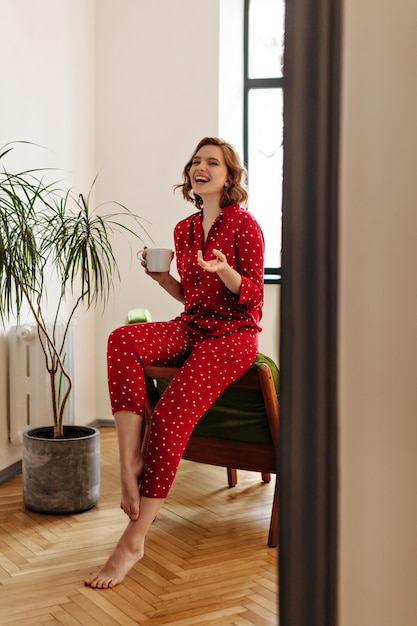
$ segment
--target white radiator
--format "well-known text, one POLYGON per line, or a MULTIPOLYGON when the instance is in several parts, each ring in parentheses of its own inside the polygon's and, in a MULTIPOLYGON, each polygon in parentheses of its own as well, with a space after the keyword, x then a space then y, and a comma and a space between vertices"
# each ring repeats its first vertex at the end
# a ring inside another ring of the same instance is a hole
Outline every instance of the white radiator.
MULTIPOLYGON (((40 342, 35 324, 27 324, 19 327, 13 326, 7 331, 9 392, 8 405, 9 439, 12 444, 21 445, 23 432, 29 428, 53 425, 53 416, 51 399, 49 375, 46 369, 45 358, 40 342)), ((63 352, 65 356, 65 367, 72 379, 74 385, 73 369, 73 345, 72 330, 71 326, 67 335, 63 352)), ((70 424, 74 423, 74 414, 73 387, 64 414, 64 424, 70 424)), ((65 328, 64 324, 58 324, 56 332, 57 340, 57 346, 61 344, 65 328)), ((48 325, 48 332, 52 327, 48 325)))

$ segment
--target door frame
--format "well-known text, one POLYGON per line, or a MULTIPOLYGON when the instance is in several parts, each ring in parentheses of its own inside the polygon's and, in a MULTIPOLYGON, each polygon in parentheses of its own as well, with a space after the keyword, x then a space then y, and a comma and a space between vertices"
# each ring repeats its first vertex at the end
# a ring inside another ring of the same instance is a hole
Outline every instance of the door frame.
POLYGON ((282 271, 280 320, 281 421, 279 463, 280 523, 279 536, 279 597, 281 626, 337 626, 337 454, 337 283, 338 261, 338 194, 341 64, 341 0, 287 0, 284 63, 284 135, 282 271))

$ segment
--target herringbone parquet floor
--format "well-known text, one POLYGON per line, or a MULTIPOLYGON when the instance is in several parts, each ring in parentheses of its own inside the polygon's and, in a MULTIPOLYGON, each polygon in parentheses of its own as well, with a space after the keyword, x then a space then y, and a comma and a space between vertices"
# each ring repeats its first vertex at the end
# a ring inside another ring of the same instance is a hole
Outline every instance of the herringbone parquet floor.
POLYGON ((90 511, 72 516, 46 516, 27 511, 22 504, 20 476, 0 486, 0 625, 15 626, 63 624, 68 625, 147 625, 194 626, 201 625, 232 626, 269 626, 278 624, 277 595, 277 550, 266 546, 274 482, 264 485, 256 473, 238 472, 239 485, 231 489, 227 487, 226 470, 183 460, 169 497, 148 535, 145 557, 133 569, 122 584, 111 590, 94 590, 83 585, 84 578, 105 560, 125 526, 126 519, 119 506, 118 461, 115 430, 106 428, 101 430, 101 496, 98 505, 90 511))

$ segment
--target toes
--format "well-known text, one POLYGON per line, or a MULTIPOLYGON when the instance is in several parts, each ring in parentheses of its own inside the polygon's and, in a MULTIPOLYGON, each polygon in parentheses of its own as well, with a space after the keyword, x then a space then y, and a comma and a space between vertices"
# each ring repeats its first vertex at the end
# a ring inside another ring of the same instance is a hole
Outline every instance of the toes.
POLYGON ((112 580, 113 579, 103 579, 97 576, 95 577, 84 581, 85 586, 88 586, 95 589, 104 589, 115 586, 112 580))
POLYGON ((139 518, 140 513, 139 506, 137 505, 126 505, 125 506, 123 502, 121 502, 120 507, 123 511, 129 518, 132 521, 137 521, 139 518))
POLYGON ((107 589, 109 586, 111 582, 106 580, 104 581, 100 581, 100 582, 97 586, 98 589, 107 589))
POLYGON ((139 507, 137 506, 135 507, 131 507, 130 510, 129 519, 130 517, 131 521, 136 521, 138 518, 139 520, 139 512, 140 514, 139 507))

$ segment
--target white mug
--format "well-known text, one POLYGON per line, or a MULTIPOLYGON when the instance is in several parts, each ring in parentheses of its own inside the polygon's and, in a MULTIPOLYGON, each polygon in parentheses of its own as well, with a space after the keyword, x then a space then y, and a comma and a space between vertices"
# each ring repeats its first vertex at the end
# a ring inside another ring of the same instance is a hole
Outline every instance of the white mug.
POLYGON ((140 256, 144 251, 146 255, 145 263, 147 268, 149 272, 165 272, 169 271, 172 258, 172 250, 164 248, 147 248, 144 250, 140 250, 137 254, 140 261, 144 260, 142 256, 140 256))

